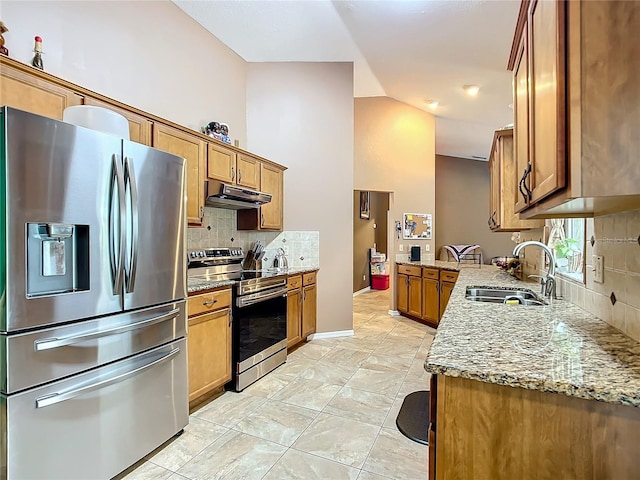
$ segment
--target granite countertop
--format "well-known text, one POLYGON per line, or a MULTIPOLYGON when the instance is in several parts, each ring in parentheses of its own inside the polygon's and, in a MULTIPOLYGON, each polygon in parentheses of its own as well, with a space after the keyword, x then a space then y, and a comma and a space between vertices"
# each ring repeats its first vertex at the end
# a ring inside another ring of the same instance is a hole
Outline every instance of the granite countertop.
POLYGON ((483 264, 482 268, 462 268, 432 345, 426 357, 424 368, 431 373, 471 379, 496 384, 560 394, 610 403, 640 407, 640 344, 591 314, 567 301, 554 300, 552 305, 540 306, 505 305, 465 300, 466 286, 496 286, 529 288, 539 295, 539 284, 519 281, 496 267, 483 264))
MULTIPOLYGON (((211 280, 200 277, 187 277, 187 292, 191 294, 207 290, 228 286, 232 286, 236 284, 236 280, 211 280)), ((311 272, 319 270, 318 267, 293 267, 282 271, 282 273, 289 275, 293 275, 311 272)))
POLYGON ((438 260, 423 260, 419 261, 406 261, 394 262, 398 264, 413 266, 417 266, 434 267, 455 271, 460 271, 461 268, 478 268, 478 264, 472 264, 468 263, 462 264, 455 262, 450 262, 438 260))

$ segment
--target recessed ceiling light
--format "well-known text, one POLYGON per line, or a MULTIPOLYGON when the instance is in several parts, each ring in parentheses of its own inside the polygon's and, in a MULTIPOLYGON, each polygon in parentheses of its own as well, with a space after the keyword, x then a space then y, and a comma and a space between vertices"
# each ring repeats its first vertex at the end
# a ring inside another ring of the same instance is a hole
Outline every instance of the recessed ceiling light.
POLYGON ((463 89, 468 95, 473 96, 477 95, 480 89, 481 88, 477 85, 465 85, 464 84, 463 89))
POLYGON ((439 102, 436 100, 425 100, 427 107, 431 109, 435 109, 439 106, 439 102))

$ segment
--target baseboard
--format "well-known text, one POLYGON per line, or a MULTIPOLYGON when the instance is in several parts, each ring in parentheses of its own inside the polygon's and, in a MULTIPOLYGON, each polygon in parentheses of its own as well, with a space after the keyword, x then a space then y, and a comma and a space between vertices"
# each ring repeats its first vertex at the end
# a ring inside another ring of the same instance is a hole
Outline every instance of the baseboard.
POLYGON ((353 336, 354 334, 354 330, 344 330, 342 331, 335 331, 329 332, 315 333, 309 336, 306 340, 323 339, 340 337, 353 336))
POLYGON ((367 287, 365 288, 360 290, 353 293, 354 298, 355 297, 363 293, 365 293, 371 290, 371 287, 367 287))
POLYGON ((392 316, 400 316, 400 312, 397 310, 388 310, 388 314, 392 316))

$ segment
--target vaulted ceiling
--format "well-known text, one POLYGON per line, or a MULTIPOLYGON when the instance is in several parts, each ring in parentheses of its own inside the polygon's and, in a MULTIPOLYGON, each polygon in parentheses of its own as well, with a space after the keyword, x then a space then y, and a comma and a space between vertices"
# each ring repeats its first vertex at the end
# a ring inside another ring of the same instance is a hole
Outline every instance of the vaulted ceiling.
POLYGON ((436 118, 436 154, 466 158, 488 158, 494 130, 513 122, 511 76, 506 67, 519 7, 520 0, 303 0, 220 0, 210 1, 174 0, 175 4, 248 62, 317 62, 350 61, 354 63, 354 97, 387 96, 434 114, 436 118), (462 86, 473 84, 481 87, 476 97, 466 94, 462 86), (438 101, 438 107, 434 109, 427 105, 428 100, 438 101))

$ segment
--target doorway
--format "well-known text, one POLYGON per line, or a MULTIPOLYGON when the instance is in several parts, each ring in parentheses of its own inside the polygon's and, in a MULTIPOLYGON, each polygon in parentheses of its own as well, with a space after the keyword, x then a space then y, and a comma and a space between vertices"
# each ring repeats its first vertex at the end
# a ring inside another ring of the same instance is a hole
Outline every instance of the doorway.
POLYGON ((388 259, 388 230, 389 192, 379 192, 355 190, 353 205, 353 288, 354 293, 371 286, 370 263, 370 249, 375 248, 377 252, 386 254, 388 259))

